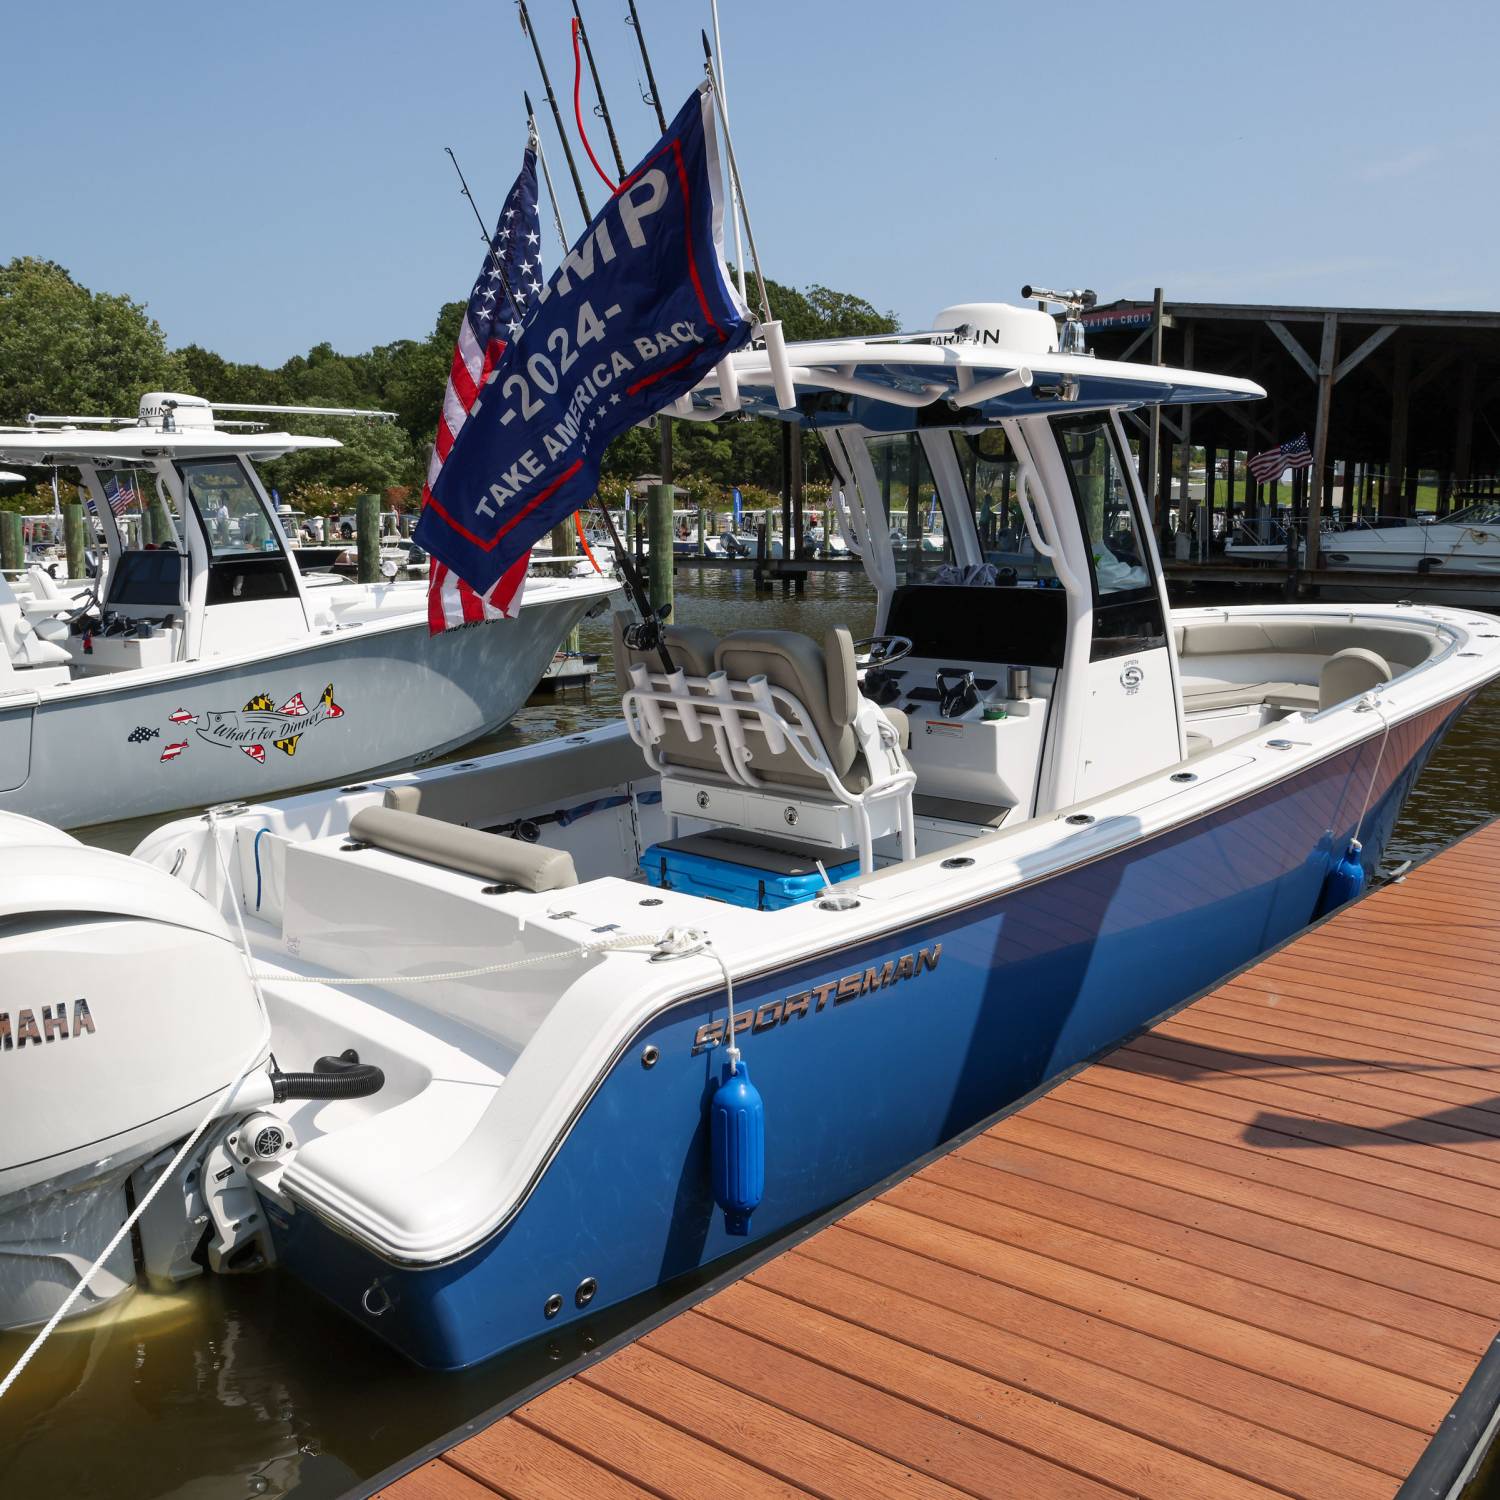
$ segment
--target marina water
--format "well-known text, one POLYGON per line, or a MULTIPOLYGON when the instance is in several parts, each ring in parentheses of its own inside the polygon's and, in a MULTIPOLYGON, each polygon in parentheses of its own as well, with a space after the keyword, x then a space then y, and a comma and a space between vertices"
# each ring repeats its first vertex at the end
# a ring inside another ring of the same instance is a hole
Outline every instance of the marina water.
MULTIPOLYGON (((0 1496, 65 1495, 77 1500, 220 1500, 296 1494, 302 1500, 336 1496, 537 1381, 564 1361, 650 1317, 665 1301, 658 1293, 607 1311, 585 1330, 456 1375, 423 1374, 324 1305, 287 1276, 201 1277, 166 1297, 143 1292, 98 1315, 62 1327, 0 1407, 0 1496)), ((1500 812, 1500 691, 1482 693, 1429 764, 1398 825, 1386 863, 1426 857, 1500 812)), ((858 637, 872 629, 874 597, 862 572, 815 575, 802 599, 756 594, 750 572, 683 569, 677 575, 676 619, 722 632, 747 626, 797 629, 818 639, 832 623, 846 623, 858 637)), ((455 759, 616 721, 620 704, 608 664, 608 631, 598 619, 584 624, 582 649, 605 654, 593 689, 534 699, 505 730, 455 759)), ((161 819, 144 819, 85 830, 87 840, 128 852, 161 819)), ((0 1372, 26 1347, 28 1333, 0 1335, 0 1372)))

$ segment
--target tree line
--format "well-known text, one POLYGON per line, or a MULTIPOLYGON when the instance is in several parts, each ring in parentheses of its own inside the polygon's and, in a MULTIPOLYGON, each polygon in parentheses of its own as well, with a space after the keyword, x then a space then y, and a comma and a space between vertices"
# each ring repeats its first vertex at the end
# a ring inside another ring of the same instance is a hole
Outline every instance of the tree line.
MULTIPOLYGON (((91 291, 52 261, 21 256, 0 267, 0 424, 22 424, 29 412, 132 417, 145 390, 174 390, 215 401, 375 408, 396 413, 391 424, 310 418, 287 418, 289 430, 337 437, 345 446, 338 450, 295 454, 261 467, 267 483, 298 508, 320 511, 337 508, 358 492, 381 491, 411 505, 419 498, 464 304, 445 303, 426 338, 397 340, 357 354, 342 354, 324 341, 275 368, 231 360, 193 343, 174 350, 144 304, 124 295, 91 291)), ((747 504, 760 503, 782 483, 782 444, 771 423, 730 421, 712 424, 678 422, 674 428, 674 478, 692 504, 710 504, 740 486, 747 504)), ((896 319, 857 295, 814 285, 802 289, 767 281, 771 304, 790 341, 896 332, 896 319)), ((632 428, 612 443, 601 466, 611 489, 636 475, 660 471, 656 432, 632 428)), ((820 446, 805 434, 806 473, 819 475, 820 446)), ((13 497, 6 508, 26 503, 25 494, 13 497)))

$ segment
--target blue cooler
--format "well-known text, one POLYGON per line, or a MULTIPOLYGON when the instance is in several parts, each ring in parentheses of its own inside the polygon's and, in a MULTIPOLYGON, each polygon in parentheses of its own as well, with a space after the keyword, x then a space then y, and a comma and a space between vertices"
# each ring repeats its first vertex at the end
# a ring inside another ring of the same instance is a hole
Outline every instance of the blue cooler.
POLYGON ((835 883, 855 877, 859 871, 858 853, 827 849, 758 835, 721 831, 698 833, 654 844, 644 851, 640 865, 649 882, 657 888, 677 890, 755 910, 778 910, 810 900, 825 888, 816 862, 821 859, 830 880, 835 883))

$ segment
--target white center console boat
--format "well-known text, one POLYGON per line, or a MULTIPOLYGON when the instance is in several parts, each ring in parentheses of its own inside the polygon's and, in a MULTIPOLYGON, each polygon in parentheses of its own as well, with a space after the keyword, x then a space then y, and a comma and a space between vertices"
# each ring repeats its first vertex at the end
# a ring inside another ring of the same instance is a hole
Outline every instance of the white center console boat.
MULTIPOLYGON (((1500 668, 1500 632, 1493 619, 1444 608, 1313 606, 1171 610, 1119 411, 1155 403, 1256 398, 1249 382, 1058 352, 1054 321, 1034 311, 981 304, 949 311, 930 335, 792 347, 797 405, 780 408, 764 353, 734 355, 738 403, 819 430, 843 487, 837 522, 879 591, 877 638, 669 626, 661 637, 617 617, 621 724, 465 764, 381 775, 355 787, 238 807, 164 826, 136 851, 144 879, 127 922, 116 908, 120 860, 15 824, 0 886, 0 963, 20 978, 0 1018, 0 1237, 17 1238, 89 1169, 100 1139, 134 1142, 137 1195, 170 1165, 170 1141, 141 1122, 182 1118, 190 1100, 214 1118, 139 1224, 147 1279, 277 1266, 423 1366, 462 1367, 683 1274, 831 1208, 1141 1027, 1346 899, 1374 869, 1411 782, 1456 713, 1500 668), (892 551, 889 510, 907 484, 937 491, 943 553, 892 551), (142 1078, 151 1036, 140 976, 148 968, 172 1005, 173 1047, 209 1062, 142 1078), (22 870, 71 871, 80 896, 65 915, 22 870), (114 961, 65 980, 52 955, 83 946, 114 961), (242 923, 254 981, 229 962, 242 923), (92 1025, 80 1037, 71 1005, 83 995, 92 1025), (55 1103, 88 1098, 86 1119, 55 1103)), ((6 1292, 0 1324, 41 1316, 75 1273, 43 1248, 6 1292)), ((124 1213, 115 1157, 76 1255, 124 1213)), ((708 383, 677 414, 712 419, 729 399, 708 383)))
POLYGON ((143 398, 136 424, 0 432, 0 459, 76 470, 103 530, 110 554, 97 588, 81 602, 41 580, 19 592, 0 579, 0 807, 73 827, 316 784, 434 758, 504 724, 536 686, 561 641, 586 613, 603 608, 615 584, 594 578, 540 577, 529 583, 518 618, 429 635, 425 584, 419 581, 365 585, 303 572, 254 464, 292 451, 338 447, 336 439, 216 426, 214 408, 199 398, 154 393, 143 398))

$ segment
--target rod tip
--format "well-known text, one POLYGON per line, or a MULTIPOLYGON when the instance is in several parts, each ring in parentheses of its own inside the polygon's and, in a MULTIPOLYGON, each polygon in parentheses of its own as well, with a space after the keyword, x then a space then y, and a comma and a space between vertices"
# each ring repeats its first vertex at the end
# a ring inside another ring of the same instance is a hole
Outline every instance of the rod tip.
POLYGON ((711 60, 712 58, 712 53, 709 39, 705 30, 700 30, 700 35, 705 58, 711 60))

